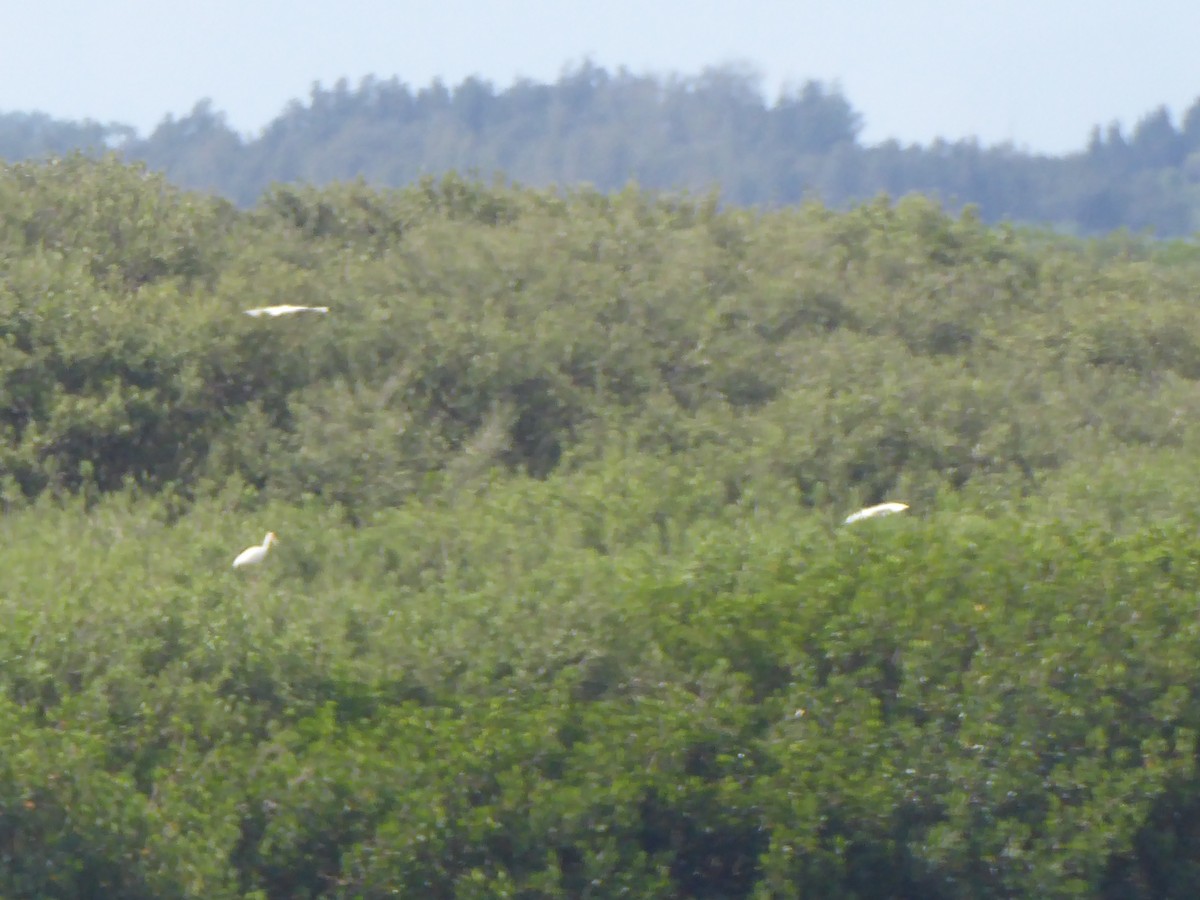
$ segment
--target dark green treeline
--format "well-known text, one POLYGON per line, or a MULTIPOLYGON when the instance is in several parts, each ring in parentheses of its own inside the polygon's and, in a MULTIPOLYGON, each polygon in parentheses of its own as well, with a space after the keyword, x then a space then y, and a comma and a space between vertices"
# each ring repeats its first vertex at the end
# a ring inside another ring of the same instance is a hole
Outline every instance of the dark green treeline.
POLYGON ((14 160, 87 148, 118 147, 128 159, 143 160, 181 186, 215 191, 245 206, 253 205, 273 182, 323 184, 360 178, 375 186, 403 187, 426 175, 474 171, 489 179, 494 173, 533 186, 588 184, 609 193, 633 182, 653 190, 718 191, 724 203, 778 208, 812 198, 840 208, 886 193, 897 197, 914 191, 936 197, 955 209, 973 203, 987 223, 1008 220, 1090 235, 1125 228, 1167 237, 1188 235, 1199 227, 1197 181, 1200 170, 1200 105, 1193 105, 1176 124, 1164 107, 1147 113, 1127 134, 1116 124, 1079 135, 1080 151, 1061 157, 1040 156, 1012 146, 982 146, 972 139, 906 146, 890 141, 868 147, 859 140, 861 117, 837 89, 812 82, 767 101, 754 74, 736 67, 712 68, 693 78, 641 76, 584 63, 549 84, 521 82, 502 90, 480 79, 415 88, 394 80, 315 86, 305 102, 293 102, 257 136, 239 136, 206 100, 181 119, 166 117, 150 135, 140 138, 128 126, 62 122, 29 113, 0 116, 0 157, 14 160))

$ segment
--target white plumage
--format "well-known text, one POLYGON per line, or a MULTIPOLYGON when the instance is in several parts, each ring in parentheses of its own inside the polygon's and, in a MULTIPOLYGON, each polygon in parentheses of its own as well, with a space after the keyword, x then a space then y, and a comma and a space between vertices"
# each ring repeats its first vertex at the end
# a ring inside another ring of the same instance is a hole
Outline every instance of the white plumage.
POLYGON ((889 515, 902 512, 910 508, 907 504, 898 502, 887 502, 868 507, 851 514, 844 520, 844 524, 849 524, 864 519, 889 515))
POLYGON ((322 306, 298 306, 285 304, 245 310, 245 314, 254 317, 268 316, 275 317, 303 312, 328 313, 329 308, 322 306))
POLYGON ((266 557, 270 546, 279 540, 274 532, 268 532, 261 545, 255 545, 245 549, 236 557, 232 564, 234 568, 261 563, 266 557))

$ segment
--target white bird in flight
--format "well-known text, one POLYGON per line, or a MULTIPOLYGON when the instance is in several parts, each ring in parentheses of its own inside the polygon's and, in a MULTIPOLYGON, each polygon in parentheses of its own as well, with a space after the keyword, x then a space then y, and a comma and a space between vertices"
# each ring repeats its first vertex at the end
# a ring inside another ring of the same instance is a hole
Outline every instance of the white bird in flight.
POLYGON ((884 502, 858 511, 850 515, 845 519, 843 524, 849 524, 864 519, 889 515, 905 511, 910 508, 907 504, 898 502, 884 502))
POLYGON ((254 317, 268 316, 275 317, 303 312, 328 313, 329 308, 324 306, 300 306, 284 304, 246 310, 244 314, 254 317))
POLYGON ((255 545, 247 548, 237 555, 232 565, 234 568, 261 563, 266 557, 270 546, 279 540, 274 532, 268 532, 261 545, 255 545))

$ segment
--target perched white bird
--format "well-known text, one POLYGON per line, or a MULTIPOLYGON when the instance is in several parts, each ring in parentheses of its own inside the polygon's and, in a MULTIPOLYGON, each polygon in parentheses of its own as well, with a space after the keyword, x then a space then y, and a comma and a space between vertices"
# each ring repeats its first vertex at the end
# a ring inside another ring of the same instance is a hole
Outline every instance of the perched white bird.
POLYGON ((240 552, 231 565, 235 568, 261 563, 265 558, 271 545, 279 540, 274 532, 268 532, 261 545, 254 545, 240 552))
POLYGON ((268 316, 275 317, 303 312, 328 313, 329 308, 322 306, 298 306, 285 304, 245 310, 245 314, 254 317, 268 316))
POLYGON ((887 502, 868 507, 851 514, 845 519, 843 524, 849 524, 864 519, 889 515, 902 512, 909 508, 908 504, 897 502, 887 502))

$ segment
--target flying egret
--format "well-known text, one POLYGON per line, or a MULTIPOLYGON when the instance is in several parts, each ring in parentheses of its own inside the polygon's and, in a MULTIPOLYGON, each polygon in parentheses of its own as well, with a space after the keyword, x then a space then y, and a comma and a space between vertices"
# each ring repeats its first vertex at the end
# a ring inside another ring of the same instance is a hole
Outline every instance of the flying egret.
POLYGON ((279 540, 274 532, 268 532, 261 545, 255 545, 247 548, 237 555, 232 565, 234 568, 261 563, 266 557, 270 546, 279 540))
POLYGON ((889 515, 902 512, 910 508, 907 504, 898 502, 884 502, 858 511, 850 515, 845 519, 843 524, 849 524, 864 519, 889 515))
POLYGON ((303 312, 328 313, 329 308, 322 306, 298 306, 285 304, 245 310, 245 314, 254 317, 268 316, 275 317, 303 312))

